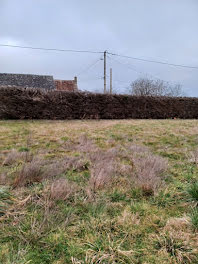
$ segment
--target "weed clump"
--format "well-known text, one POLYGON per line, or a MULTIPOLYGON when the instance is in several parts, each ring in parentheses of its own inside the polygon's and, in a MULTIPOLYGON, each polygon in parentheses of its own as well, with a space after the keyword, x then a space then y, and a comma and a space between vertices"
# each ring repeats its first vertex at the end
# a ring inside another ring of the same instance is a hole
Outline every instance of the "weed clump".
POLYGON ((198 203, 198 182, 195 182, 195 183, 191 185, 187 191, 191 198, 191 200, 197 203, 198 203))
POLYGON ((9 188, 1 187, 0 188, 0 217, 4 215, 6 213, 7 207, 11 202, 12 204, 11 197, 12 199, 11 194, 8 189, 9 188))
POLYGON ((192 248, 191 246, 187 244, 181 239, 177 239, 171 234, 165 234, 162 236, 158 237, 157 241, 155 243, 155 247, 158 251, 159 252, 167 253, 174 262, 172 263, 184 264, 184 263, 188 264, 192 263, 195 259, 196 258, 192 248))
POLYGON ((43 178, 48 179, 53 178, 61 174, 66 172, 68 170, 82 171, 86 169, 87 169, 88 164, 86 160, 82 159, 82 157, 76 157, 64 156, 64 158, 60 160, 57 160, 48 165, 43 174, 43 178))
POLYGON ((135 182, 137 186, 141 188, 143 192, 146 196, 152 195, 158 188, 161 183, 162 179, 162 175, 165 171, 167 168, 167 162, 165 159, 150 153, 146 153, 148 154, 140 155, 134 155, 133 159, 133 163, 135 168, 135 182))
POLYGON ((193 164, 198 164, 198 149, 194 150, 194 151, 190 153, 190 162, 195 163, 193 164))
POLYGON ((178 218, 174 217, 169 219, 166 224, 159 236, 157 234, 157 240, 154 239, 155 243, 155 247, 158 251, 159 253, 164 254, 168 254, 173 262, 174 263, 182 264, 187 263, 196 263, 197 259, 197 239, 196 234, 193 234, 192 231, 190 217, 184 216, 180 218, 178 218))
POLYGON ((63 178, 62 178, 55 180, 52 184, 50 190, 50 199, 55 201, 62 200, 66 200, 74 193, 75 189, 75 188, 74 184, 68 182, 68 180, 63 178))
POLYGON ((19 172, 14 182, 13 186, 15 187, 19 187, 26 186, 30 184, 32 184, 36 182, 41 182, 43 177, 42 166, 44 165, 44 161, 38 158, 34 158, 31 162, 27 163, 24 164, 19 172))
POLYGON ((3 163, 4 166, 8 166, 13 164, 18 161, 22 160, 23 161, 31 161, 32 157, 32 155, 28 152, 18 152, 18 151, 14 149, 10 151, 6 157, 3 163))
POLYGON ((88 194, 90 195, 94 194, 98 190, 105 186, 107 187, 112 181, 112 179, 116 172, 116 156, 117 150, 115 149, 111 149, 105 152, 103 151, 99 151, 93 154, 90 158, 92 163, 91 164, 91 175, 88 184, 88 194))
POLYGON ((143 146, 133 145, 127 145, 125 149, 122 153, 122 157, 126 160, 128 160, 129 165, 121 165, 121 174, 125 173, 131 177, 136 187, 141 189, 144 196, 149 196, 154 194, 161 184, 163 174, 167 168, 167 160, 159 156, 152 154, 148 148, 143 146))
POLYGON ((195 230, 198 230, 198 208, 194 208, 196 209, 193 209, 190 216, 192 224, 195 230))
POLYGON ((80 152, 87 152, 85 153, 91 152, 95 152, 93 151, 97 150, 97 146, 93 143, 93 140, 88 138, 86 134, 83 134, 83 135, 79 137, 78 142, 78 143, 75 147, 74 145, 74 149, 80 152))

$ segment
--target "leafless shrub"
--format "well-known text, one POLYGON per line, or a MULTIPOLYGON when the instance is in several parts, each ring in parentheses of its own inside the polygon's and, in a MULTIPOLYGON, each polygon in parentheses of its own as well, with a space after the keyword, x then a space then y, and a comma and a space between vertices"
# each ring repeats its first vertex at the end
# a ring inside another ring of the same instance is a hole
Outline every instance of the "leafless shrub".
POLYGON ((74 185, 71 183, 69 183, 67 179, 61 178, 52 183, 50 190, 50 199, 55 200, 66 200, 70 197, 72 193, 74 193, 76 189, 74 185))
POLYGON ((91 158, 92 163, 91 168, 91 176, 89 180, 88 187, 87 191, 89 196, 93 196, 96 192, 97 190, 109 185, 112 181, 113 176, 116 172, 116 155, 117 151, 116 149, 112 149, 105 152, 103 151, 99 151, 94 153, 91 158))
POLYGON ((14 187, 18 187, 25 186, 29 184, 31 184, 35 182, 41 182, 43 177, 42 168, 45 162, 43 160, 34 158, 30 163, 25 163, 22 167, 17 176, 14 182, 14 187))
POLYGON ((162 179, 162 174, 167 168, 167 162, 164 158, 154 155, 150 153, 145 153, 147 154, 138 155, 134 155, 132 159, 135 169, 135 183, 142 189, 144 194, 147 195, 151 195, 154 193, 161 183, 162 179))
POLYGON ((169 83, 162 80, 154 80, 147 78, 139 78, 132 83, 130 88, 129 90, 130 94, 138 96, 162 96, 177 97, 184 96, 184 92, 182 90, 182 86, 179 84, 172 85, 169 83))
POLYGON ((3 163, 3 165, 11 165, 20 160, 25 161, 31 161, 32 157, 32 156, 33 155, 28 152, 18 152, 18 151, 14 149, 10 151, 6 157, 3 163))

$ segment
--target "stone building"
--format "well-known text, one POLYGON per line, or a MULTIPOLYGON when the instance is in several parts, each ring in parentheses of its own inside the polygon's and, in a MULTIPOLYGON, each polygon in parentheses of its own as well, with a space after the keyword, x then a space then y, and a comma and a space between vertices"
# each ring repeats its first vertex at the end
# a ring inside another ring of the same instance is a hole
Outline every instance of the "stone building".
POLYGON ((53 76, 35 75, 29 74, 11 74, 3 73, 1 74, 0 75, 0 86, 11 86, 28 88, 37 88, 48 89, 50 90, 55 89, 55 84, 53 78, 53 76))
POLYGON ((55 84, 56 90, 72 91, 74 91, 72 92, 78 91, 77 78, 78 77, 74 77, 74 80, 55 80, 55 84))
POLYGON ((33 88, 37 88, 50 90, 69 91, 75 92, 78 91, 77 78, 76 76, 73 80, 54 80, 53 76, 38 75, 26 74, 16 74, 0 73, 0 86, 5 86, 12 87, 12 86, 16 87, 33 88))

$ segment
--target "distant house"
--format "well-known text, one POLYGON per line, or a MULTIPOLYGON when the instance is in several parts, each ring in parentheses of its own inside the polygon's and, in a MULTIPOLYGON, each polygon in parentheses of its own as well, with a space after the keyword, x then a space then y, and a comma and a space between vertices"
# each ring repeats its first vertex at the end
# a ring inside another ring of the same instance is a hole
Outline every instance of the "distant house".
POLYGON ((1 73, 0 76, 0 86, 11 86, 29 88, 27 87, 34 88, 50 89, 55 89, 55 84, 53 78, 53 76, 33 75, 31 74, 13 74, 1 73))
POLYGON ((75 80, 55 80, 55 84, 56 90, 71 91, 73 92, 78 91, 77 78, 76 76, 74 79, 75 80))
POLYGON ((38 75, 26 74, 14 74, 0 73, 0 86, 16 87, 33 88, 47 89, 48 90, 71 91, 73 92, 78 91, 77 78, 76 76, 73 80, 54 80, 53 76, 38 75))

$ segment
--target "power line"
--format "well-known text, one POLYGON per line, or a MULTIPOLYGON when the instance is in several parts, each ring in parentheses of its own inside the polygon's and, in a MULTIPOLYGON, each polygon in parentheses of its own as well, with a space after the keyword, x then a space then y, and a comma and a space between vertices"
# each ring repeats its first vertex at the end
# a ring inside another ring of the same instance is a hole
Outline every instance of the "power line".
POLYGON ((83 79, 81 81, 85 82, 86 81, 95 81, 102 80, 104 78, 102 77, 97 77, 93 78, 89 78, 83 79))
POLYGON ((115 61, 116 62, 125 66, 129 69, 135 72, 140 74, 145 75, 145 74, 150 76, 151 78, 160 79, 160 78, 151 74, 144 72, 136 70, 135 68, 127 63, 124 63, 114 58, 108 56, 109 59, 110 57, 110 59, 115 61))
POLYGON ((98 59, 95 61, 85 69, 80 72, 77 74, 78 76, 81 75, 89 70, 95 66, 101 59, 102 58, 98 59))
POLYGON ((113 53, 108 52, 109 56, 110 55, 121 57, 128 58, 141 61, 145 62, 154 63, 165 65, 177 67, 187 68, 194 69, 198 69, 198 67, 196 66, 191 66, 179 64, 177 64, 165 62, 153 60, 149 60, 135 57, 128 56, 119 54, 113 53))
POLYGON ((118 60, 114 58, 112 58, 109 56, 107 57, 111 60, 113 60, 118 63, 123 65, 128 66, 126 67, 138 73, 141 73, 142 75, 142 72, 137 70, 132 67, 130 66, 132 65, 129 65, 118 60))
MULTIPOLYGON (((18 48, 25 49, 39 50, 50 51, 65 52, 82 53, 89 53, 100 54, 104 53, 103 51, 99 51, 83 50, 76 50, 52 48, 46 48, 38 47, 26 46, 12 45, 4 44, 0 44, 0 47, 2 47, 18 48)), ((124 55, 113 53, 106 51, 107 54, 114 56, 122 57, 140 61, 145 62, 154 63, 158 64, 171 66, 178 67, 193 69, 198 69, 198 66, 187 66, 189 65, 170 63, 161 61, 144 59, 141 58, 124 55)))
POLYGON ((80 53, 91 53, 100 54, 104 52, 97 51, 83 50, 70 50, 62 49, 54 48, 50 48, 34 47, 26 46, 10 45, 0 44, 1 47, 19 48, 24 49, 40 50, 49 51, 67 52, 80 53))

